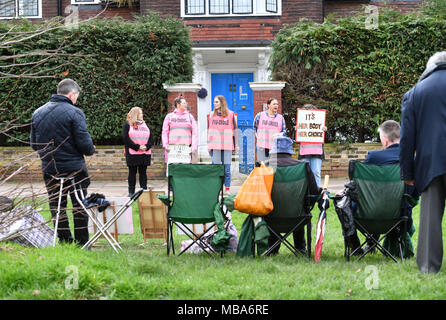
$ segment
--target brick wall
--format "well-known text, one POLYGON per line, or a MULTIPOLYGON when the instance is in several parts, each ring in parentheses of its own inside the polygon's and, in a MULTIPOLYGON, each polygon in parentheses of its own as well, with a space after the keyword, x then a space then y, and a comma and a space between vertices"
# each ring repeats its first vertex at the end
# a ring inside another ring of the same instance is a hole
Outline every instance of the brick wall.
MULTIPOLYGON (((128 172, 125 162, 125 158, 123 152, 123 146, 98 146, 95 154, 90 157, 86 157, 87 164, 91 178, 100 181, 126 181, 128 172)), ((322 164, 322 176, 327 174, 331 177, 342 177, 344 178, 348 176, 348 164, 350 160, 364 160, 369 150, 382 150, 381 144, 373 143, 363 143, 361 144, 340 145, 330 144, 326 144, 324 148, 325 154, 325 159, 322 164)), ((30 165, 21 172, 10 181, 41 181, 42 179, 40 158, 28 147, 0 147, 0 168, 7 168, 9 165, 16 169, 25 164, 30 165)), ((154 147, 152 150, 152 165, 147 169, 148 178, 154 180, 161 180, 165 178, 164 150, 159 147, 154 147)), ((296 158, 298 151, 298 144, 295 143, 296 158)), ((0 175, 4 172, 0 169, 0 175)))
POLYGON ((307 18, 312 20, 316 22, 323 22, 323 0, 302 0, 298 1, 294 0, 282 0, 282 15, 281 20, 282 24, 293 24, 297 22, 302 18, 307 18))
MULTIPOLYGON (((127 181, 128 169, 126 165, 123 146, 98 146, 94 155, 90 157, 85 157, 90 176, 94 179, 99 181, 102 180, 127 181)), ((12 172, 26 163, 27 167, 13 178, 14 181, 42 181, 41 162, 37 154, 33 152, 30 147, 0 147, 0 167, 10 172, 12 172)), ((165 178, 164 150, 159 147, 154 147, 152 150, 152 164, 147 171, 148 179, 156 180, 165 178)), ((5 172, 0 169, 0 175, 5 172)))
MULTIPOLYGON (((350 160, 357 160, 361 161, 364 160, 368 152, 372 150, 382 150, 382 145, 378 143, 357 143, 355 144, 346 145, 332 144, 324 144, 324 151, 325 159, 322 163, 321 177, 327 174, 331 177, 348 177, 348 166, 350 160)), ((298 155, 299 143, 294 143, 294 149, 296 153, 296 159, 298 155)))
POLYGON ((146 15, 153 11, 159 12, 163 17, 172 16, 180 19, 181 11, 180 1, 185 1, 183 0, 140 0, 140 10, 141 14, 146 15))
POLYGON ((272 32, 275 30, 280 29, 281 24, 279 18, 228 18, 218 19, 214 18, 208 19, 198 19, 188 18, 183 22, 191 28, 190 39, 193 41, 214 41, 237 40, 273 40, 276 32, 272 32))
MULTIPOLYGON (((336 17, 349 16, 363 10, 362 6, 369 4, 379 6, 389 6, 404 12, 415 11, 424 0, 414 1, 394 1, 390 2, 384 1, 356 0, 348 1, 298 0, 282 0, 282 15, 274 17, 251 17, 193 18, 189 17, 184 19, 186 25, 191 26, 191 41, 199 41, 254 40, 272 40, 284 24, 292 24, 297 22, 302 18, 310 19, 316 22, 323 22, 324 17, 332 12, 336 17)), ((119 16, 127 20, 133 19, 132 14, 139 14, 145 15, 155 11, 165 17, 170 16, 181 19, 181 0, 140 0, 139 6, 135 4, 132 8, 126 7, 109 7, 102 17, 114 17, 119 16)), ((46 19, 57 16, 57 0, 42 0, 42 6, 43 18, 46 19)), ((79 18, 84 19, 94 16, 102 10, 101 5, 79 5, 79 18)), ((66 17, 65 8, 72 2, 68 0, 62 0, 62 15, 66 17)))
POLYGON ((183 96, 186 100, 188 104, 189 107, 190 105, 190 112, 196 120, 197 118, 198 120, 197 111, 197 95, 196 91, 190 92, 171 91, 173 92, 169 92, 168 97, 168 104, 169 102, 168 112, 173 112, 174 110, 173 104, 174 100, 180 96, 183 96))
POLYGON ((363 1, 325 1, 324 7, 325 17, 329 14, 334 14, 335 18, 352 16, 360 12, 364 12, 364 5, 373 5, 379 7, 390 7, 398 10, 403 13, 406 13, 417 10, 423 1, 394 1, 390 2, 382 1, 373 1, 365 0, 363 1))
MULTIPOLYGON (((133 20, 133 14, 139 14, 140 10, 139 6, 135 5, 130 8, 128 6, 124 7, 108 7, 107 10, 100 15, 101 18, 106 18, 121 17, 126 20, 133 20)), ((58 15, 58 0, 42 0, 42 15, 43 19, 49 19, 58 15)), ((79 19, 84 20, 95 16, 101 12, 105 8, 100 5, 78 5, 79 9, 79 19)), ((68 16, 72 11, 65 13, 65 8, 71 4, 71 0, 62 0, 62 16, 64 17, 68 16)))
POLYGON ((262 111, 263 111, 263 104, 266 104, 267 102, 270 98, 274 98, 278 100, 279 104, 278 114, 282 114, 282 99, 281 90, 263 90, 261 91, 253 91, 254 97, 254 117, 258 113, 262 111))

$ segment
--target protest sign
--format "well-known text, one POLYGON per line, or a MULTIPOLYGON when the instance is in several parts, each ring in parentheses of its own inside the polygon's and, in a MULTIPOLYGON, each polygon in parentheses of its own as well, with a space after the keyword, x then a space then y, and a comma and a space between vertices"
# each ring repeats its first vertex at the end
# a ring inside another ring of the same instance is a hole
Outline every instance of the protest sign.
POLYGON ((325 139, 325 133, 321 128, 325 126, 326 116, 326 110, 314 109, 303 109, 297 108, 296 127, 296 131, 295 142, 308 142, 318 144, 323 144, 325 139))
POLYGON ((191 147, 186 145, 169 145, 168 161, 169 165, 171 163, 190 163, 191 161, 191 147))

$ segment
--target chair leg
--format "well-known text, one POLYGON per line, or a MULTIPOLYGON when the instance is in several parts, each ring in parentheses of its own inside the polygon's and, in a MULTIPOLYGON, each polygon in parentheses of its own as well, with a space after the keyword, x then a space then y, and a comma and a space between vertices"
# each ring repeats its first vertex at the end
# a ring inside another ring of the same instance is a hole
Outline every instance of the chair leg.
POLYGON ((311 220, 309 220, 306 227, 307 231, 307 253, 308 259, 311 259, 311 220))
POLYGON ((170 221, 168 221, 167 230, 167 254, 169 257, 170 253, 171 238, 170 233, 171 235, 171 228, 170 221))
POLYGON ((404 262, 402 247, 402 243, 401 234, 398 239, 399 251, 401 262, 404 262))
POLYGON ((350 260, 350 253, 351 249, 349 245, 349 242, 345 236, 344 238, 344 256, 347 262, 351 261, 350 260))

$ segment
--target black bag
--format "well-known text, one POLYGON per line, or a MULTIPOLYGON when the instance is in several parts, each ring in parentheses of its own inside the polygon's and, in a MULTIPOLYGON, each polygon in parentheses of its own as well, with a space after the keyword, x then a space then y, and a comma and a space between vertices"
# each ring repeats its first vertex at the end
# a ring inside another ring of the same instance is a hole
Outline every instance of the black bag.
POLYGON ((354 223, 353 216, 352 201, 357 202, 358 195, 357 194, 357 190, 355 185, 353 181, 351 181, 345 185, 345 189, 343 191, 343 196, 340 198, 335 198, 334 201, 335 206, 335 210, 341 223, 343 235, 345 237, 349 237, 355 234, 356 228, 354 223))

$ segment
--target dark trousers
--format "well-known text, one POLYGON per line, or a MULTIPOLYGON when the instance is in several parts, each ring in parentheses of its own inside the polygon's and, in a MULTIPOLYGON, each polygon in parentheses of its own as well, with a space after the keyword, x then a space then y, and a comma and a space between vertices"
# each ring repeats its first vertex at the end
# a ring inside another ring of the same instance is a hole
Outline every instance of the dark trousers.
POLYGON ((146 189, 147 189, 147 175, 146 171, 147 169, 147 165, 142 165, 138 166, 128 166, 129 170, 128 177, 128 185, 129 193, 133 193, 135 192, 136 180, 136 175, 138 172, 139 176, 139 184, 141 188, 146 189))
MULTIPOLYGON (((304 228, 299 229, 293 232, 294 247, 298 250, 301 251, 305 251, 306 249, 306 242, 305 237, 304 228)), ((276 236, 272 233, 268 239, 268 247, 272 247, 277 240, 278 240, 276 236)), ((280 244, 274 248, 271 252, 271 254, 277 254, 280 248, 280 244)))
MULTIPOLYGON (((88 215, 79 204, 74 194, 74 189, 70 180, 66 179, 63 185, 60 209, 57 234, 60 242, 72 243, 73 240, 69 225, 69 220, 66 213, 67 205, 67 196, 70 195, 73 207, 74 235, 76 244, 83 245, 88 242, 89 237, 88 226, 88 215)), ((49 198, 49 205, 53 219, 56 218, 59 198, 60 186, 60 180, 54 179, 52 175, 44 174, 44 179, 49 198)), ((81 191, 85 197, 87 194, 87 187, 89 183, 88 176, 81 172, 74 177, 76 186, 80 199, 82 199, 81 191)))
POLYGON ((424 273, 436 273, 440 271, 442 265, 443 253, 442 220, 444 213, 446 194, 446 174, 435 178, 431 181, 429 185, 421 195, 419 232, 418 240, 416 261, 420 271, 424 273))

